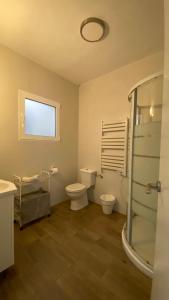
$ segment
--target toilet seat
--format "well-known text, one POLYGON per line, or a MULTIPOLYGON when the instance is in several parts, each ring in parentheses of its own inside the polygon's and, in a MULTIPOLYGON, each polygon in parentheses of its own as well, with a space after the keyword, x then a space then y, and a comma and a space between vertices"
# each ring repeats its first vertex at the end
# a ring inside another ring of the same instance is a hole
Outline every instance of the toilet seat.
POLYGON ((83 184, 79 183, 75 183, 73 184, 69 184, 71 185, 66 186, 66 191, 69 192, 80 192, 86 190, 86 186, 83 184))

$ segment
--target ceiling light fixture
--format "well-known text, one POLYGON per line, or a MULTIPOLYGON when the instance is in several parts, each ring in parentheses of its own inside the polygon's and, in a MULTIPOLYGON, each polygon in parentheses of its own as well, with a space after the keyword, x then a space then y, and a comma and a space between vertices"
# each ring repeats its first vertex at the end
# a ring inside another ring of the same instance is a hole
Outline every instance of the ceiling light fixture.
POLYGON ((80 32, 81 36, 85 41, 90 42, 97 42, 103 39, 105 35, 105 22, 102 20, 98 18, 92 17, 85 19, 82 23, 80 27, 80 32))

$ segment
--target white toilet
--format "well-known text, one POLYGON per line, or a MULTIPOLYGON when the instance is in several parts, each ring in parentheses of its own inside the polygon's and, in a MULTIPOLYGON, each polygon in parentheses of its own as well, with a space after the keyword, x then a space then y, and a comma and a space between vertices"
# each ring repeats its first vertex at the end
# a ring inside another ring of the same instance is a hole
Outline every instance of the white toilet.
POLYGON ((71 204, 70 206, 71 210, 79 210, 83 208, 88 205, 87 190, 89 188, 94 185, 95 185, 96 177, 96 172, 97 171, 85 168, 84 169, 80 169, 81 181, 81 183, 76 183, 68 185, 65 189, 67 194, 70 198, 71 200, 71 204))
POLYGON ((111 194, 104 194, 100 196, 101 203, 103 211, 104 214, 108 214, 107 215, 112 213, 114 206, 116 202, 116 201, 115 197, 111 194))

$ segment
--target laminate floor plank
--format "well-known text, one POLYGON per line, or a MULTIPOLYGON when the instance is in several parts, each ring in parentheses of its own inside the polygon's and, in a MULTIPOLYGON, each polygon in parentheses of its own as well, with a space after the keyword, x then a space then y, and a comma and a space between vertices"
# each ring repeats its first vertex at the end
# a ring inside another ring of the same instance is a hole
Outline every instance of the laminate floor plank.
POLYGON ((151 280, 139 271, 128 259, 122 247, 121 236, 122 227, 125 221, 125 216, 115 212, 110 216, 103 215, 101 207, 93 203, 89 203, 89 206, 77 212, 70 210, 70 202, 66 201, 52 208, 52 213, 50 217, 39 220, 31 224, 20 231, 18 225, 15 223, 15 265, 4 273, 7 275, 0 274, 0 300, 150 300, 151 280))

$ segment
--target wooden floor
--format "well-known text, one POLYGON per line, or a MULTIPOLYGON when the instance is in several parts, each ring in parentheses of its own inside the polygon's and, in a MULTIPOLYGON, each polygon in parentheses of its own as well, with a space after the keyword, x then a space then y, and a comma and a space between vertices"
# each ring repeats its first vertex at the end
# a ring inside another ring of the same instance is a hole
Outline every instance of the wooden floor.
POLYGON ((146 277, 133 266, 126 256, 122 248, 121 239, 121 231, 125 220, 123 216, 117 213, 107 216, 102 214, 101 207, 95 204, 91 204, 86 208, 77 212, 70 211, 69 206, 69 202, 64 202, 54 208, 51 217, 43 219, 35 223, 20 231, 15 223, 15 266, 8 270, 5 277, 0 275, 0 300, 107 300, 145 300, 150 299, 151 280, 146 277))

